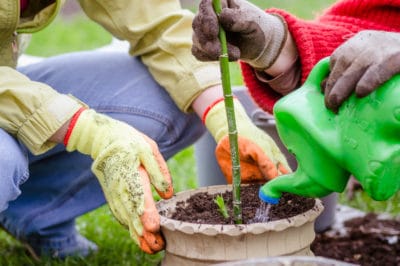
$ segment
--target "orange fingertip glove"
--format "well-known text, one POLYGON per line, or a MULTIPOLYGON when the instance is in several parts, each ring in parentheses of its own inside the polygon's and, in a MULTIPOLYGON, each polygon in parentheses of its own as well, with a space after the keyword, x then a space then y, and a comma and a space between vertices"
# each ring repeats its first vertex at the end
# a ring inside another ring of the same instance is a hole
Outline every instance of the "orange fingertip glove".
MULTIPOLYGON (((241 179, 243 183, 263 183, 279 175, 291 172, 291 170, 284 155, 275 142, 268 134, 257 127, 248 116, 244 108, 238 100, 234 98, 234 106, 235 116, 238 133, 238 143, 241 172, 241 179)), ((211 105, 203 115, 203 120, 207 128, 217 143, 215 153, 217 161, 228 183, 232 183, 232 163, 231 159, 227 120, 226 116, 225 105, 223 99, 219 99, 211 105)))

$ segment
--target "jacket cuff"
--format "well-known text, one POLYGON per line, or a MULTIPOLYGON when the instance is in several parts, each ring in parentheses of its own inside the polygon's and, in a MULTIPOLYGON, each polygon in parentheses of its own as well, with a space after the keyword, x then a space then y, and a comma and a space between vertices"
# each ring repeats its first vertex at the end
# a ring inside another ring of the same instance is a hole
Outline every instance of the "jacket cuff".
POLYGON ((63 125, 81 108, 85 105, 71 96, 59 94, 54 97, 41 107, 26 120, 19 129, 16 137, 21 140, 33 154, 37 155, 45 152, 54 147, 57 143, 49 141, 49 138, 63 125))
POLYGON ((185 89, 179 91, 179 94, 171 95, 178 107, 185 112, 190 112, 192 103, 203 91, 212 86, 216 85, 221 84, 221 78, 219 64, 217 63, 209 63, 206 65, 202 65, 195 68, 191 74, 187 78, 183 78, 179 83, 177 87, 185 89))

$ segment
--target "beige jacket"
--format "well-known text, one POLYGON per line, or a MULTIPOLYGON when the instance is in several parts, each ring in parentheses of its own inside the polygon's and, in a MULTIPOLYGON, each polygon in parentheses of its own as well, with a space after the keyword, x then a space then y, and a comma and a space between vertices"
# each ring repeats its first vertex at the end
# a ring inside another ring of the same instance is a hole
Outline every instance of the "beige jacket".
MULTIPOLYGON (((220 83, 218 63, 206 63, 198 62, 191 54, 191 38, 192 32, 191 23, 193 15, 190 11, 182 10, 179 0, 148 0, 144 1, 134 0, 79 0, 84 12, 92 19, 100 24, 118 39, 129 41, 131 46, 130 53, 135 56, 140 56, 156 80, 165 87, 178 106, 184 111, 189 111, 192 101, 207 87, 220 83)), ((0 0, 0 127, 18 138, 35 154, 43 153, 55 145, 47 140, 84 104, 71 96, 60 94, 47 85, 31 81, 26 77, 14 70, 18 52, 16 33, 33 33, 43 28, 51 22, 62 6, 64 0, 31 0, 29 8, 20 19, 19 12, 19 0, 0 0), (41 4, 31 5, 36 2, 41 4)))

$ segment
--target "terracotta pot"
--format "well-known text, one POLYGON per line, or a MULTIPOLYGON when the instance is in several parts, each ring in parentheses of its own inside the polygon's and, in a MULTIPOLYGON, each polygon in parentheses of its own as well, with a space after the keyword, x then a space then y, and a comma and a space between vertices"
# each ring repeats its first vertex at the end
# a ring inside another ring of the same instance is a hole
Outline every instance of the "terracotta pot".
POLYGON ((184 201, 194 194, 206 191, 211 194, 219 194, 232 189, 232 185, 220 185, 206 187, 185 191, 178 193, 172 198, 168 200, 162 200, 157 203, 157 207, 161 215, 161 224, 162 232, 166 240, 166 249, 164 258, 162 262, 163 266, 177 265, 194 266, 207 265, 231 261, 253 258, 262 258, 276 256, 288 256, 292 255, 305 256, 314 256, 310 249, 310 245, 315 238, 314 221, 323 210, 323 206, 320 200, 316 198, 316 203, 314 207, 306 212, 296 216, 265 223, 257 223, 245 225, 222 225, 200 224, 191 223, 174 220, 169 218, 174 211, 177 202, 184 201))

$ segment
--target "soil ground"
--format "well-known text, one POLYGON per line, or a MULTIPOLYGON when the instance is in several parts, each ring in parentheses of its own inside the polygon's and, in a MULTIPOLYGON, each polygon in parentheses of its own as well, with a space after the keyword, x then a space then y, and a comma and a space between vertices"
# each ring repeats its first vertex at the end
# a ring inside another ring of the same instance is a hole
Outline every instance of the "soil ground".
MULTIPOLYGON (((317 234, 311 248, 316 256, 324 257, 365 266, 396 266, 400 265, 400 221, 392 219, 380 219, 376 214, 366 214, 365 216, 345 220, 339 231, 333 230, 329 230, 325 233, 317 234)), ((216 195, 211 195, 207 193, 197 193, 190 198, 185 202, 180 202, 175 212, 171 218, 183 221, 195 223, 224 224, 234 224, 233 218, 225 219, 220 213, 217 205, 214 201, 216 195)), ((270 210, 267 221, 271 221, 291 217, 306 211, 314 206, 315 200, 294 195, 288 194, 284 194, 278 205, 273 205, 270 210)), ((242 211, 243 223, 248 224, 254 222, 257 210, 260 210, 261 203, 258 197, 259 185, 251 185, 241 188, 242 211)), ((231 209, 232 203, 232 192, 227 192, 222 194, 225 203, 229 210, 231 209)), ((230 217, 232 217, 232 213, 230 210, 230 217)))
POLYGON ((365 266, 396 266, 400 265, 400 221, 392 219, 379 219, 376 214, 369 213, 362 217, 355 218, 345 221, 343 225, 342 231, 330 231, 317 235, 315 240, 311 246, 311 249, 316 255, 365 266))

